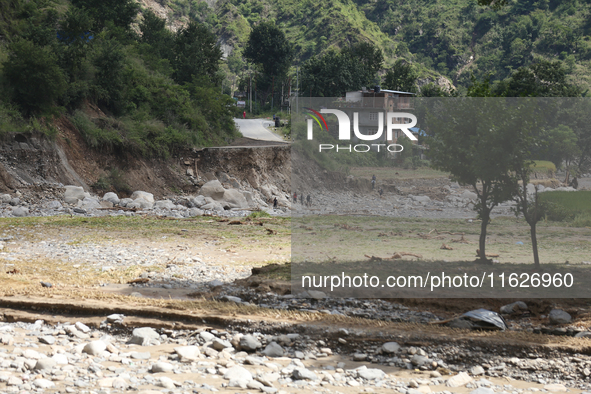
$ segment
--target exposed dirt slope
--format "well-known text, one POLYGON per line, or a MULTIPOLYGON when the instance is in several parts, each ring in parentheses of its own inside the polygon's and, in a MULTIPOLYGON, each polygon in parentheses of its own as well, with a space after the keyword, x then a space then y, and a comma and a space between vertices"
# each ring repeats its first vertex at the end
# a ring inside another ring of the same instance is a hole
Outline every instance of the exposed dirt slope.
POLYGON ((288 145, 220 148, 198 149, 188 149, 167 159, 139 157, 128 152, 103 152, 90 148, 78 131, 67 118, 60 118, 55 124, 60 133, 54 139, 38 134, 15 134, 6 136, 0 144, 0 191, 5 192, 59 188, 69 184, 82 186, 88 191, 102 177, 108 177, 112 170, 117 170, 127 190, 113 190, 124 196, 133 190, 143 190, 151 192, 158 198, 181 192, 196 193, 204 182, 216 178, 223 182, 231 180, 239 183, 241 187, 258 190, 268 184, 275 185, 282 192, 289 193, 289 179, 291 171, 290 149, 288 145))

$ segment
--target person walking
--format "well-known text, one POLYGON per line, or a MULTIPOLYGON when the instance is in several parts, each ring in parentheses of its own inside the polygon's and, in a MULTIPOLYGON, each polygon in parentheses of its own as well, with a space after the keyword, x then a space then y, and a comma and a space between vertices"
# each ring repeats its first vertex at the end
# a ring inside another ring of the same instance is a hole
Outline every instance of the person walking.
POLYGON ((275 196, 273 203, 273 209, 276 210, 278 206, 278 201, 276 197, 275 196))
POLYGON ((375 188, 376 180, 377 179, 375 175, 375 173, 372 177, 371 182, 372 186, 372 190, 376 189, 375 188))
POLYGON ((379 188, 378 192, 380 196, 381 199, 383 194, 383 189, 381 188, 379 188))
POLYGON ((311 207, 311 197, 309 193, 306 198, 308 208, 309 207, 311 207))
POLYGON ((293 197, 293 202, 296 203, 297 203, 297 192, 294 192, 293 197))
POLYGON ((246 119, 246 111, 243 111, 243 119, 246 119))

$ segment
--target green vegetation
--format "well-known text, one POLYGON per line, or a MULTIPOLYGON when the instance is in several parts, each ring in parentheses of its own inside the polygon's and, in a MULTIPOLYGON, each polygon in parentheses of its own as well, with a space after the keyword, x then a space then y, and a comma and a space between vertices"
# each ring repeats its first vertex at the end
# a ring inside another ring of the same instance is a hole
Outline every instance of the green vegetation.
POLYGON ((271 215, 264 211, 254 211, 248 215, 247 218, 253 219, 262 218, 270 218, 271 216, 271 215))
POLYGON ((220 90, 221 77, 220 62, 222 54, 216 38, 204 24, 193 21, 174 33, 167 29, 165 22, 149 11, 139 21, 139 4, 133 0, 73 0, 71 4, 58 0, 0 1, 2 13, 0 32, 4 38, 0 48, 0 87, 3 93, 0 99, 0 133, 38 131, 54 135, 53 121, 66 116, 93 148, 116 153, 129 152, 140 155, 165 157, 182 148, 226 143, 237 134, 232 119, 234 101, 220 90), (139 22, 139 33, 131 24, 139 22), (98 110, 100 115, 89 116, 98 110))
POLYGON ((553 178, 556 172, 556 165, 553 163, 549 161, 539 160, 533 160, 531 166, 531 170, 535 173, 546 175, 553 178))
POLYGON ((565 221, 576 227, 591 226, 591 191, 583 191, 569 192, 555 191, 549 192, 541 193, 539 198, 547 205, 546 214, 546 219, 554 221, 565 221))

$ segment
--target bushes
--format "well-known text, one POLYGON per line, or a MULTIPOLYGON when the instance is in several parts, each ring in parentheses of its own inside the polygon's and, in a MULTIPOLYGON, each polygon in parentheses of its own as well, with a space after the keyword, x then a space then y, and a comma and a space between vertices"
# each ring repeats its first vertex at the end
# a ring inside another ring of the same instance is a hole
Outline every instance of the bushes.
POLYGON ((3 71, 12 95, 13 100, 28 114, 47 110, 55 103, 57 99, 65 93, 67 86, 63 71, 59 67, 55 53, 48 47, 41 47, 28 40, 19 40, 10 46, 11 52, 7 60, 3 65, 3 71))
POLYGON ((115 1, 77 0, 58 8, 53 2, 23 2, 19 0, 5 6, 15 12, 3 12, 3 16, 9 17, 10 33, 3 42, 13 42, 8 46, 0 43, 1 79, 12 93, 1 98, 6 101, 0 104, 0 132, 39 130, 49 134, 54 133, 47 116, 66 113, 92 148, 116 152, 130 151, 134 154, 165 157, 180 149, 198 145, 222 144, 236 135, 231 110, 234 103, 228 96, 221 94, 217 85, 221 52, 214 37, 203 25, 193 22, 176 34, 166 29, 164 20, 147 12, 145 21, 140 25, 144 37, 140 37, 128 27, 138 11, 136 2, 131 0, 115 1), (91 102, 105 114, 93 121, 81 109, 91 102))
POLYGON ((562 222, 571 222, 570 224, 574 226, 587 226, 591 219, 591 191, 562 192, 558 191, 540 193, 540 201, 544 204, 545 210, 545 215, 547 220, 562 222))

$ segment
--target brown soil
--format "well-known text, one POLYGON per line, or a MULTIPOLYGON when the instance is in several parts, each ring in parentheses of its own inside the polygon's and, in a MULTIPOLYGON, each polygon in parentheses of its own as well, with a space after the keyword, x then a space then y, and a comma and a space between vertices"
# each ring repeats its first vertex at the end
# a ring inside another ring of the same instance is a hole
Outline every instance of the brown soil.
MULTIPOLYGON (((114 191, 125 198, 131 191, 140 190, 151 192, 158 198, 177 195, 181 192, 194 193, 206 181, 223 173, 240 181, 256 178, 261 183, 279 183, 275 186, 289 189, 290 161, 290 144, 259 141, 243 138, 235 140, 230 148, 188 149, 178 153, 167 159, 142 157, 132 152, 100 151, 89 147, 80 133, 67 117, 62 117, 53 122, 59 133, 53 141, 41 134, 8 136, 0 145, 0 191, 7 192, 18 190, 25 193, 35 187, 51 188, 54 183, 79 185, 88 190, 102 177, 108 177, 112 169, 118 170, 126 187, 103 191, 114 191), (189 176, 190 170, 198 178, 193 180, 189 176)), ((88 106, 87 111, 91 117, 102 117, 100 109, 88 106)))

